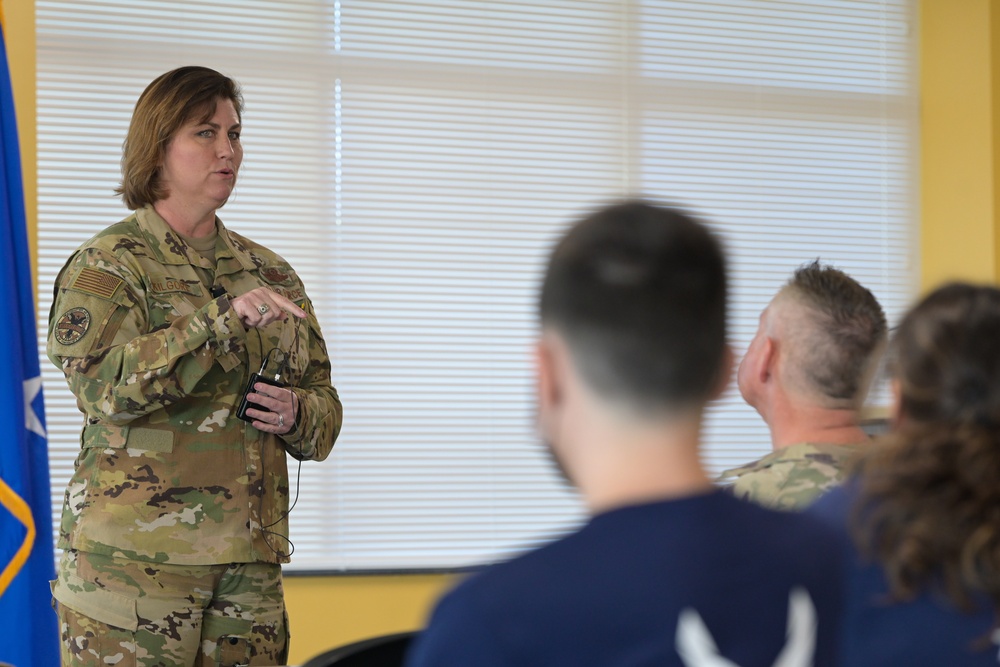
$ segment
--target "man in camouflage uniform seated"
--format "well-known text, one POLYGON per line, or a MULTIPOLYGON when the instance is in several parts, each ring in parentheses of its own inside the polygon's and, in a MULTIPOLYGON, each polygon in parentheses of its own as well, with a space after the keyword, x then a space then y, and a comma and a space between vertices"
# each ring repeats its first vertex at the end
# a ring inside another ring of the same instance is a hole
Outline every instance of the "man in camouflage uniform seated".
POLYGON ((725 472, 718 480, 736 495, 778 509, 801 509, 841 479, 847 462, 868 437, 859 426, 859 411, 888 332, 884 313, 872 293, 841 271, 815 262, 798 269, 791 280, 775 297, 761 315, 759 327, 738 370, 738 385, 744 399, 759 412, 771 431, 773 452, 758 460, 725 472))

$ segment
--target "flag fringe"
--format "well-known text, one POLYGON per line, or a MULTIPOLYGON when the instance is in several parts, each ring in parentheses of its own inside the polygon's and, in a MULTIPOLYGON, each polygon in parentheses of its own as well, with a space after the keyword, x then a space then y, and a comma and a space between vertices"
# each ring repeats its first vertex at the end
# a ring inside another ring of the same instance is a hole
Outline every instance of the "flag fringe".
POLYGON ((0 478, 0 504, 24 525, 27 531, 24 539, 18 550, 0 573, 0 597, 4 592, 23 567, 31 552, 36 533, 35 525, 29 505, 9 486, 0 478))

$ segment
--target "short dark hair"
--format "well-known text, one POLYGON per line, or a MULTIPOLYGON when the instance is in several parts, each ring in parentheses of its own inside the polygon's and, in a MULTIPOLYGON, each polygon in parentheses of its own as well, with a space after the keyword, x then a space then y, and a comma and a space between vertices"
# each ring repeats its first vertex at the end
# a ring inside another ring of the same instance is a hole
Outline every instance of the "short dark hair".
POLYGON ((875 358, 883 348, 887 337, 887 322, 882 308, 872 292, 842 271, 822 264, 817 260, 797 269, 785 289, 812 311, 814 327, 803 337, 808 350, 803 352, 798 362, 805 378, 813 387, 831 399, 855 403, 863 398, 862 393, 871 377, 875 358))
POLYGON ((206 121, 214 114, 219 99, 232 101, 238 116, 243 116, 243 98, 239 85, 232 79, 210 68, 198 66, 185 66, 163 74, 149 84, 137 100, 123 148, 121 164, 122 182, 114 191, 121 196, 126 206, 133 210, 165 198, 168 194, 159 178, 159 170, 170 142, 181 127, 196 117, 206 121))
POLYGON ((707 227, 682 210, 632 199, 597 210, 574 225, 553 250, 539 298, 542 326, 556 330, 566 341, 575 364, 588 385, 602 396, 621 401, 642 412, 659 412, 699 406, 709 399, 720 381, 726 346, 727 286, 725 260, 721 245, 707 227))

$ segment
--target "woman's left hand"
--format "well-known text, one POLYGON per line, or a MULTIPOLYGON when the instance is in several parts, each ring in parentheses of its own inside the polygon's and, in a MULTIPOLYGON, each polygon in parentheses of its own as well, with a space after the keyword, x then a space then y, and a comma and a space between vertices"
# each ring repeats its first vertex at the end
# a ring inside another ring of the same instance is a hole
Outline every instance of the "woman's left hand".
POLYGON ((291 389, 284 387, 278 387, 261 382, 254 384, 254 393, 248 394, 247 398, 251 403, 263 406, 266 410, 248 407, 246 411, 247 415, 254 419, 251 424, 259 430, 280 435, 288 433, 294 429, 297 415, 297 397, 291 389))

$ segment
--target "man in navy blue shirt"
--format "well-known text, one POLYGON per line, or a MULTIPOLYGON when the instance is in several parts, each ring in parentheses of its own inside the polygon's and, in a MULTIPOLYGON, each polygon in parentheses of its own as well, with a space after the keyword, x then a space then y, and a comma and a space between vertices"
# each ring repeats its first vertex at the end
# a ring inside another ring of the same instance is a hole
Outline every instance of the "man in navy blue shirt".
POLYGON ((410 667, 572 666, 799 667, 832 665, 841 599, 837 586, 842 552, 835 531, 806 516, 768 511, 717 491, 701 465, 699 443, 705 406, 729 384, 733 362, 726 341, 727 286, 724 255, 714 234, 682 211, 630 200, 595 212, 575 225, 553 250, 540 295, 542 331, 536 350, 538 415, 541 432, 563 473, 581 492, 592 518, 580 530, 545 547, 470 577, 442 600, 409 655, 410 667))

